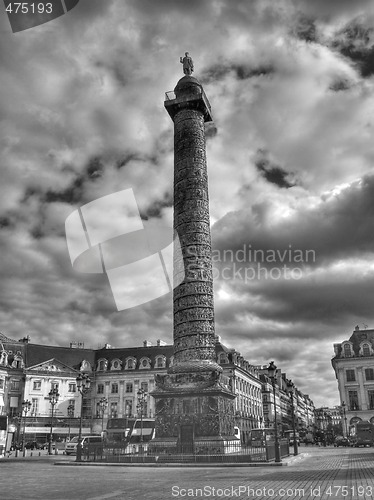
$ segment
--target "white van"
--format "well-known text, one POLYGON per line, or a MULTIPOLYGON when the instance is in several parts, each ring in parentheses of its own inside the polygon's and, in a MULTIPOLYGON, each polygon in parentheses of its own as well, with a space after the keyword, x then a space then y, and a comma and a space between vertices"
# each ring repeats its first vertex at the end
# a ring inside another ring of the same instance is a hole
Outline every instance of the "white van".
MULTIPOLYGON (((103 441, 101 436, 97 435, 88 435, 90 436, 85 436, 81 438, 82 445, 82 449, 87 446, 91 444, 95 444, 97 445, 102 444, 103 441)), ((70 442, 66 443, 65 448, 65 454, 67 455, 76 454, 77 450, 78 442, 79 438, 77 437, 73 437, 70 442)))

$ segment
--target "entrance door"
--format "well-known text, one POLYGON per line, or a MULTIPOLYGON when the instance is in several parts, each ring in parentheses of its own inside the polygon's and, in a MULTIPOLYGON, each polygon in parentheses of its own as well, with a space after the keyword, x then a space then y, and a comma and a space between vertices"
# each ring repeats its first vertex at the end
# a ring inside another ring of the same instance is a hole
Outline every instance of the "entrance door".
POLYGON ((193 425, 183 425, 180 427, 179 452, 180 452, 184 454, 192 454, 194 449, 193 445, 193 441, 194 435, 193 425))

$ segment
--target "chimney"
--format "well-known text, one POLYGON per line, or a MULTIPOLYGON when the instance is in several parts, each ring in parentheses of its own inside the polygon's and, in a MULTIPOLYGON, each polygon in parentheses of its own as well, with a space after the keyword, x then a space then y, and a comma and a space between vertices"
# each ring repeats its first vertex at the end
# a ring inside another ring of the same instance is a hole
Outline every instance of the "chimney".
POLYGON ((80 342, 74 341, 70 343, 70 348, 73 349, 84 349, 84 342, 80 342))

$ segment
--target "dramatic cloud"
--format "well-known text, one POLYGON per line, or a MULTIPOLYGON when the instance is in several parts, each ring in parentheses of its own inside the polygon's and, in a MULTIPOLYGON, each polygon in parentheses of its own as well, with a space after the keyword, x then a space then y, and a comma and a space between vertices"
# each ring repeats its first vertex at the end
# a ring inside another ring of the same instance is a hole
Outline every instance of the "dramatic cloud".
POLYGON ((124 1, 81 0, 69 13, 43 25, 14 34, 5 15, 0 18, 2 41, 0 53, 1 72, 0 129, 1 159, 0 234, 0 330, 13 339, 30 335, 33 342, 65 345, 76 339, 93 348, 106 342, 117 346, 140 345, 143 339, 172 341, 172 294, 118 313, 106 274, 83 274, 72 269, 65 237, 65 219, 78 208, 101 197, 132 188, 142 220, 171 226, 173 217, 173 125, 163 105, 165 92, 173 89, 183 72, 178 58, 188 50, 195 61, 195 75, 202 83, 212 107, 214 123, 206 130, 215 277, 216 330, 223 342, 240 351, 252 364, 265 364, 272 358, 318 406, 338 404, 337 384, 330 363, 334 344, 349 337, 355 324, 374 326, 373 303, 374 156, 373 133, 374 100, 373 65, 374 9, 371 1, 213 0, 132 0, 124 1))

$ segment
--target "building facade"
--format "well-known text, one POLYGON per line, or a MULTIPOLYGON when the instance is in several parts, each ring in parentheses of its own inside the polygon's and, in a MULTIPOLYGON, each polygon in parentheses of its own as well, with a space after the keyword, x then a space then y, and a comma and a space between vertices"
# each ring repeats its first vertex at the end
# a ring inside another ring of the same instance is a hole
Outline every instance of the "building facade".
POLYGON ((262 392, 264 420, 264 427, 273 427, 275 420, 275 408, 278 429, 282 435, 285 431, 293 429, 293 425, 301 436, 309 432, 313 433, 315 421, 315 409, 314 404, 309 395, 303 393, 296 387, 292 383, 281 369, 278 368, 275 373, 274 387, 268 371, 268 365, 258 366, 258 370, 262 384, 262 392))
POLYGON ((349 425, 359 421, 367 421, 374 422, 374 329, 369 329, 361 330, 357 325, 350 338, 339 343, 334 344, 334 356, 331 361, 337 380, 343 419, 344 423, 343 427, 344 435, 349 431, 349 425))
MULTIPOLYGON (((80 416, 82 411, 82 434, 97 433, 105 429, 108 418, 136 418, 139 414, 139 390, 145 391, 145 399, 142 403, 143 417, 155 418, 155 401, 151 394, 155 386, 155 376, 165 373, 173 364, 174 359, 173 346, 158 340, 155 346, 145 340, 142 346, 126 348, 114 348, 107 344, 99 350, 85 349, 82 344, 73 343, 68 347, 48 346, 33 344, 26 338, 16 341, 1 334, 0 395, 0 414, 8 416, 17 429, 15 440, 47 440, 52 429, 54 435, 64 439, 78 434, 80 416), (77 376, 83 373, 89 375, 91 383, 89 392, 82 397, 77 387, 77 376), (51 421, 52 411, 49 394, 52 389, 57 389, 59 396, 57 403, 53 409, 53 422, 51 421), (104 409, 100 403, 103 399, 106 403, 104 409), (26 410, 25 401, 30 403, 26 410)), ((242 443, 247 442, 251 428, 261 427, 263 423, 262 386, 257 369, 247 361, 236 350, 227 348, 216 336, 215 349, 217 360, 235 396, 235 425, 239 426, 242 443)))

